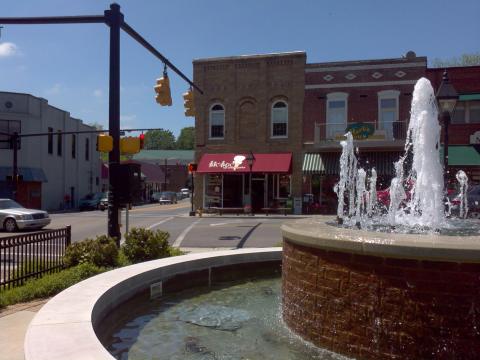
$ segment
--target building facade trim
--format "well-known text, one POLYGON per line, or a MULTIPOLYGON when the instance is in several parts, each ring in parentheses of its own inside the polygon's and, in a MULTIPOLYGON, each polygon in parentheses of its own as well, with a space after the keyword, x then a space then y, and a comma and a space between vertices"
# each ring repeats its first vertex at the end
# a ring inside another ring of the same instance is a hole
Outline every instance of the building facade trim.
POLYGON ((404 85, 408 85, 415 84, 418 80, 401 80, 399 81, 394 81, 372 82, 350 83, 326 84, 310 84, 304 86, 306 90, 322 89, 331 88, 336 88, 359 87, 381 86, 404 85))
POLYGON ((307 73, 321 72, 342 71, 362 70, 381 69, 385 69, 402 68, 402 69, 410 67, 426 67, 426 62, 414 62, 410 63, 406 63, 384 64, 362 65, 341 66, 335 67, 318 67, 306 68, 305 71, 307 73))

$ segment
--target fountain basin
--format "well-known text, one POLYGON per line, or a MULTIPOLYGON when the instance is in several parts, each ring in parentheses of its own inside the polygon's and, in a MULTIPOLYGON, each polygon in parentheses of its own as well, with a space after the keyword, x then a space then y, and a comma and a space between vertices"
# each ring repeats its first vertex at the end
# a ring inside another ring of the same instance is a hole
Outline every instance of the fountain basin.
POLYGON ((196 286, 207 286, 213 281, 235 279, 241 275, 270 273, 280 266, 282 248, 266 248, 262 249, 244 249, 192 254, 146 262, 110 271, 85 280, 67 289, 51 299, 36 315, 29 325, 26 336, 24 346, 26 360, 53 360, 57 359, 84 360, 110 360, 115 359, 102 345, 95 332, 106 315, 123 302, 141 292, 148 290, 153 283, 158 291, 160 282, 164 294, 196 286))
POLYGON ((480 236, 417 235, 373 232, 335 227, 328 224, 334 218, 324 217, 314 217, 282 225, 284 244, 282 276, 283 288, 283 298, 282 311, 284 320, 291 329, 306 340, 319 346, 341 354, 361 359, 438 358, 452 358, 475 359, 480 352, 480 236))

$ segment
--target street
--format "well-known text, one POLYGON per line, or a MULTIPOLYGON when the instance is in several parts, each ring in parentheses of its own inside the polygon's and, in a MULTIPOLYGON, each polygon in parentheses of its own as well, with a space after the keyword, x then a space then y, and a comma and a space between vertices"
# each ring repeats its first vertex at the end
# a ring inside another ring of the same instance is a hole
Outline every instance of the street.
MULTIPOLYGON (((190 199, 184 199, 177 204, 167 205, 151 204, 135 207, 129 211, 129 228, 136 227, 167 231, 170 235, 169 242, 174 246, 184 248, 226 248, 263 247, 278 246, 281 242, 281 236, 280 227, 283 222, 295 219, 290 216, 255 216, 235 215, 192 217, 188 216, 190 209, 190 199)), ((72 212, 56 214, 49 214, 53 222, 44 229, 54 229, 72 225, 72 243, 107 233, 107 211, 97 211, 72 212)), ((126 228, 125 211, 122 211, 121 230, 123 234, 126 228)), ((1 231, 0 237, 10 236, 17 233, 8 233, 1 231)), ((18 234, 25 234, 25 231, 18 234)))

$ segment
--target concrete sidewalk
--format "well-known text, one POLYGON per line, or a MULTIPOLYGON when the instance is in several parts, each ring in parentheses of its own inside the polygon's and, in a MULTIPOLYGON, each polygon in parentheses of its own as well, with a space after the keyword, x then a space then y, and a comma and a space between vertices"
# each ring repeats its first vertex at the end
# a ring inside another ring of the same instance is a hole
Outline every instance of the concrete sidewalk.
POLYGON ((0 360, 24 360, 24 340, 28 326, 38 310, 50 299, 43 299, 30 302, 13 305, 1 310, 0 315, 0 347, 2 350, 0 353, 0 360))

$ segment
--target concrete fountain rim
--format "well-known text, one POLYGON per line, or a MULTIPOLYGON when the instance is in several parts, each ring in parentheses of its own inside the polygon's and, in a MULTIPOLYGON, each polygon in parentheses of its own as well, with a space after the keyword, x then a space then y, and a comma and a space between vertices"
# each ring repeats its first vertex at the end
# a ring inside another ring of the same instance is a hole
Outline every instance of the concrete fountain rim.
POLYGON ((185 255, 146 262, 125 267, 106 272, 85 280, 63 291, 54 297, 43 306, 30 323, 25 337, 24 348, 26 360, 61 360, 65 359, 74 360, 110 360, 115 359, 103 346, 95 334, 95 328, 104 316, 104 315, 135 294, 149 288, 150 284, 172 276, 220 266, 267 261, 281 261, 282 248, 256 248, 206 252, 185 255))
POLYGON ((333 226, 328 224, 336 219, 332 216, 312 216, 312 217, 285 223, 281 227, 283 237, 299 245, 332 251, 355 253, 357 254, 410 259, 439 261, 480 263, 480 236, 450 236, 435 234, 403 234, 375 232, 355 229, 347 229, 333 226))

